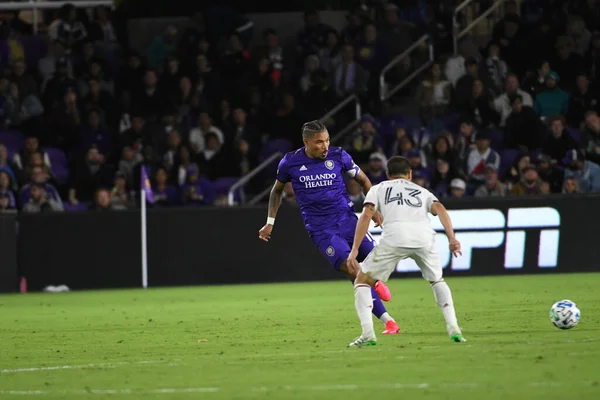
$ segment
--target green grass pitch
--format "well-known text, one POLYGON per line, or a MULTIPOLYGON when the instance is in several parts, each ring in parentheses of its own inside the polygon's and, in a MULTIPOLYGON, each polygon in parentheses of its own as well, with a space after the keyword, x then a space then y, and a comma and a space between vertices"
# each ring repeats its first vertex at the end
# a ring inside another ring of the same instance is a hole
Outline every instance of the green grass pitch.
MULTIPOLYGON (((600 399, 600 274, 554 275, 447 279, 454 295, 459 320, 468 343, 453 344, 448 340, 442 317, 427 283, 420 279, 393 278, 389 283, 394 297, 387 308, 402 326, 402 335, 379 336, 378 346, 360 349, 345 347, 359 332, 351 285, 346 282, 229 286, 0 296, 0 398, 89 399, 349 399, 600 399), (566 298, 576 301, 583 315, 578 327, 564 332, 555 328, 549 320, 549 307, 556 301, 566 298)), ((380 332, 384 327, 378 321, 376 326, 380 332)))

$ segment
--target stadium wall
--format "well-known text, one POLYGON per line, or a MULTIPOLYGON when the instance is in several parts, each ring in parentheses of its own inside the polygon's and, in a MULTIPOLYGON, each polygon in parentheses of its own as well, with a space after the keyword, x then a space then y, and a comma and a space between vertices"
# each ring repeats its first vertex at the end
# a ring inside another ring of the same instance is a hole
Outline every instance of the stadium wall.
POLYGON ((18 286, 17 242, 17 214, 6 214, 0 213, 0 293, 7 292, 16 291, 18 286))
MULTIPOLYGON (((280 210, 271 243, 260 242, 257 233, 265 219, 265 208, 164 209, 148 211, 149 287, 164 286, 343 279, 340 274, 335 273, 312 245, 305 231, 297 208, 285 206, 280 210)), ((597 262, 599 258, 597 205, 600 200, 599 196, 559 197, 541 198, 517 198, 446 201, 464 249, 462 257, 451 259, 446 248, 447 240, 442 232, 436 236, 446 276, 598 271, 597 262)), ((101 213, 65 213, 30 215, 19 215, 19 241, 2 240, 3 249, 16 244, 19 262, 18 275, 3 256, 0 271, 4 291, 7 281, 12 281, 12 289, 17 290, 17 276, 25 276, 30 290, 40 290, 49 285, 66 285, 73 289, 91 289, 137 287, 141 285, 140 219, 138 211, 101 213)), ((413 263, 401 262, 395 276, 420 276, 413 263)), ((11 221, 2 219, 3 233, 10 230, 11 221)), ((442 227, 435 218, 432 222, 436 231, 442 227)), ((377 239, 378 229, 372 229, 373 236, 377 239)))

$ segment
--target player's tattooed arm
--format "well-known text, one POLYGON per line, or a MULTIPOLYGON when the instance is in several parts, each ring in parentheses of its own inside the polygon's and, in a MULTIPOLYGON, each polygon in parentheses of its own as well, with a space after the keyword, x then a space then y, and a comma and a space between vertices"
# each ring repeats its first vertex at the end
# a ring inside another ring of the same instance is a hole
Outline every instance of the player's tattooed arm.
MULTIPOLYGON (((363 188, 364 193, 367 194, 371 188, 372 184, 369 179, 363 171, 359 170, 358 174, 354 178, 363 188)), ((383 222, 383 218, 381 214, 377 211, 373 209, 372 218, 375 224, 375 228, 381 226, 383 222)))
POLYGON ((366 195, 370 189, 372 185, 369 179, 366 175, 362 170, 359 170, 358 174, 354 177, 354 180, 358 182, 361 186, 363 189, 363 191, 366 195))
POLYGON ((278 210, 280 206, 283 194, 285 184, 277 180, 276 180, 274 185, 270 193, 268 211, 268 217, 275 218, 278 210))
POLYGON ((353 244, 349 259, 354 259, 358 256, 358 251, 362 242, 368 231, 369 225, 371 220, 374 216, 376 212, 375 208, 371 203, 366 203, 364 206, 363 211, 356 226, 353 244))

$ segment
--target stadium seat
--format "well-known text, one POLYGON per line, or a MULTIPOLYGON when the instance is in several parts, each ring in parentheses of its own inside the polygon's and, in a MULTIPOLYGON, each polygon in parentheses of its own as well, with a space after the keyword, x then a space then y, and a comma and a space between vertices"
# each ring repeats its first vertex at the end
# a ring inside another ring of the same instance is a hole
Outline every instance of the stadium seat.
MULTIPOLYGON (((223 177, 219 178, 212 182, 217 196, 224 196, 228 195, 230 188, 240 179, 236 177, 223 177)), ((235 190, 234 195, 234 200, 238 202, 241 198, 242 187, 239 189, 235 190)))
POLYGON ((77 205, 73 205, 69 202, 65 202, 63 203, 65 211, 75 212, 79 212, 88 210, 89 206, 87 204, 83 203, 78 203, 77 205))
POLYGON ((5 144, 9 151, 10 156, 11 155, 18 151, 23 147, 24 141, 24 137, 19 131, 13 130, 4 130, 0 132, 0 143, 5 144))
POLYGON ((52 171, 56 179, 59 184, 66 184, 69 176, 68 163, 65 153, 61 150, 56 148, 48 147, 50 148, 44 148, 50 159, 52 166, 52 171))
POLYGON ((505 149, 500 153, 501 157, 501 162, 500 167, 499 176, 503 176, 510 166, 514 164, 521 153, 521 151, 517 149, 505 149))
POLYGON ((567 126, 567 130, 571 136, 576 142, 580 143, 582 136, 580 131, 576 129, 568 127, 567 126))

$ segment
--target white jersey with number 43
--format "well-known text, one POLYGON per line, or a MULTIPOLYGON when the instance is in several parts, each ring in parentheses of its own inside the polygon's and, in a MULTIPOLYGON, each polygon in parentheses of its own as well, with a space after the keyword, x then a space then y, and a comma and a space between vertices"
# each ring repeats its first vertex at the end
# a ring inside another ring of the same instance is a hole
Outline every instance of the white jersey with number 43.
POLYGON ((434 238, 435 232, 431 227, 428 215, 431 210, 432 204, 439 200, 430 191, 407 180, 401 179, 395 179, 382 182, 371 187, 363 203, 372 205, 383 215, 383 230, 381 241, 391 246, 409 248, 419 248, 429 246, 434 238))

